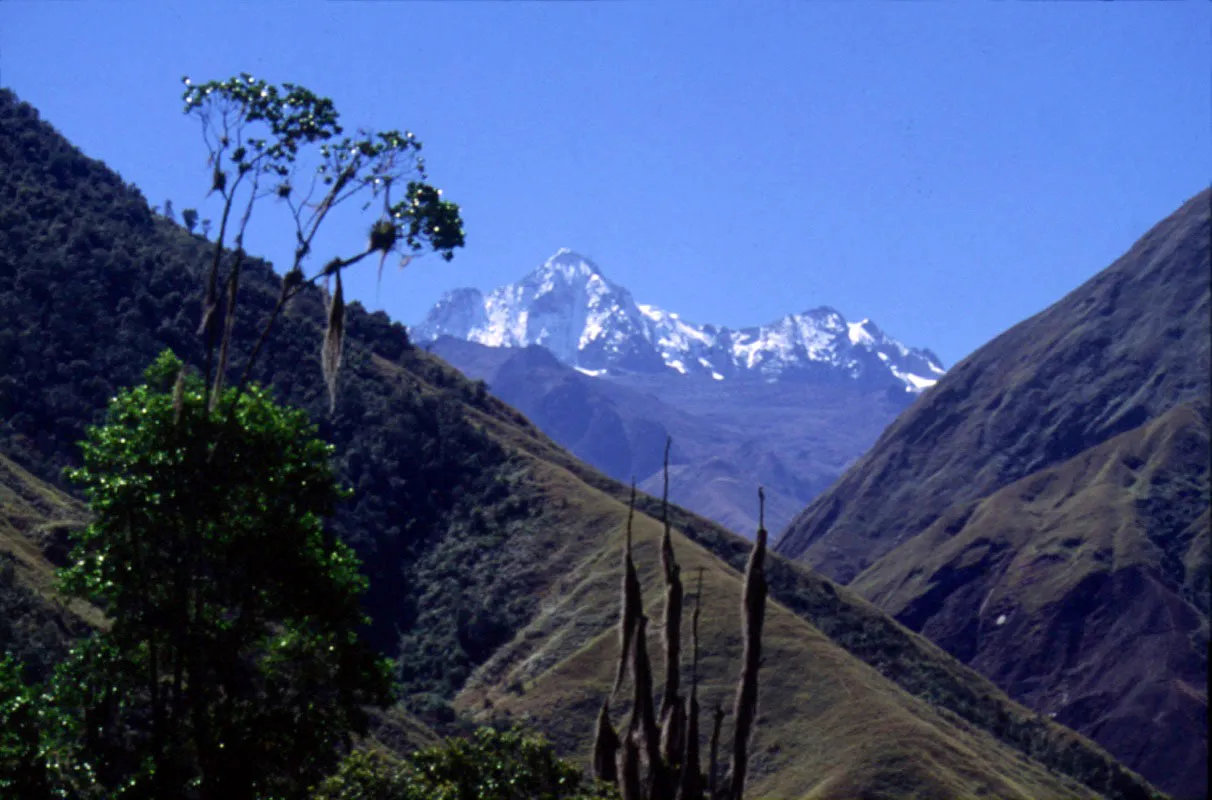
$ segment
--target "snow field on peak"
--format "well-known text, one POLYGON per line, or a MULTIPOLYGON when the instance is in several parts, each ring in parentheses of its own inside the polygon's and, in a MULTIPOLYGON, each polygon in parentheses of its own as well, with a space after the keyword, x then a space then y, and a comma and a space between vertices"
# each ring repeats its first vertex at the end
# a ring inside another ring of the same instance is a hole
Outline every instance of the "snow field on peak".
POLYGON ((697 375, 717 381, 748 374, 771 380, 809 368, 830 367, 856 379, 872 369, 883 372, 913 393, 933 385, 945 370, 925 351, 913 350, 891 338, 868 319, 849 324, 836 310, 824 307, 784 317, 770 324, 739 329, 695 324, 657 306, 636 303, 628 290, 609 281, 591 261, 564 247, 518 283, 500 287, 483 296, 477 290, 458 290, 447 294, 415 332, 419 340, 449 335, 496 347, 522 347, 532 344, 546 346, 558 359, 588 374, 600 374, 623 358, 640 358, 639 364, 655 362, 680 375, 697 375))

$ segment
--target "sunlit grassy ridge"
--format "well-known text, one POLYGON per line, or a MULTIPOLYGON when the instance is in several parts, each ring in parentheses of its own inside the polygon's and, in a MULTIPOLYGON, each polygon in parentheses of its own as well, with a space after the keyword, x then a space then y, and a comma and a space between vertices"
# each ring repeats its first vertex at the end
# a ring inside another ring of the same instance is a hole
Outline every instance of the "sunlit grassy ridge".
MULTIPOLYGON (((1056 795, 1091 796, 1095 793, 1064 780, 971 726, 957 727, 923 701, 913 697, 838 646, 809 623, 777 604, 770 608, 764 641, 761 712, 753 756, 754 797, 829 797, 869 793, 877 789, 935 797, 1000 796, 1025 798, 1056 795)), ((557 562, 566 568, 554 576, 557 589, 534 620, 475 675, 457 705, 483 718, 521 717, 549 732, 568 752, 586 756, 596 706, 609 695, 617 656, 617 598, 620 579, 621 520, 626 510, 618 501, 589 490, 579 498, 564 484, 565 506, 558 511, 605 529, 606 535, 576 545, 569 542, 557 562)), ((688 585, 696 586, 700 568, 703 574, 702 697, 706 709, 718 702, 730 711, 742 646, 739 629, 740 574, 679 534, 674 542, 688 585)), ((642 515, 635 526, 636 552, 650 618, 660 619, 659 522, 642 515)), ((556 486, 573 478, 540 465, 535 471, 556 486)), ((660 633, 652 631, 649 647, 658 653, 660 633)), ((628 705, 621 697, 614 707, 620 715, 628 705)))
MULTIPOLYGON (((847 796, 868 791, 927 796, 1080 796, 1095 793, 1055 771, 1066 769, 1096 783, 1121 775, 1114 795, 1142 785, 1137 778, 1119 772, 1112 759, 1087 740, 1011 702, 987 680, 959 664, 926 640, 904 629, 855 594, 779 557, 769 567, 774 600, 769 617, 754 771, 762 797, 847 796), (1098 763, 1102 776, 1088 775, 1089 765, 1098 763)), ((504 405, 493 403, 467 410, 474 424, 525 460, 526 481, 541 512, 529 527, 527 549, 545 563, 532 566, 528 589, 543 598, 535 614, 523 628, 474 673, 455 704, 479 720, 527 719, 550 734, 565 752, 584 758, 597 708, 610 689, 617 650, 618 589, 626 488, 574 460, 504 405)), ((674 506, 675 545, 689 591, 702 567, 704 576, 703 691, 705 709, 717 701, 730 710, 739 664, 739 574, 750 543, 674 506)), ((637 561, 644 581, 649 615, 656 620, 662 599, 658 577, 659 500, 641 495, 636 525, 637 561)), ((615 713, 617 722, 628 704, 621 697, 615 713)), ((659 631, 652 630, 652 649, 659 645, 659 631)), ((383 363, 385 373, 403 374, 383 363)))
MULTIPOLYGON (((61 550, 68 530, 86 523, 88 509, 71 497, 39 480, 6 457, 0 454, 0 555, 12 565, 15 576, 20 584, 32 590, 50 605, 57 607, 62 601, 56 588, 55 567, 47 557, 46 550, 61 550)), ((95 609, 76 603, 73 611, 93 625, 101 623, 101 618, 95 609)))

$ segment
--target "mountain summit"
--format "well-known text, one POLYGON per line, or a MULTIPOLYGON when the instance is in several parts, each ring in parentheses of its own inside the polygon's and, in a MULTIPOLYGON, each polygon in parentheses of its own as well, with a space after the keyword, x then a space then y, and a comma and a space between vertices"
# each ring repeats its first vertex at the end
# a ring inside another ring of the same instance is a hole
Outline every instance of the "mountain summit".
POLYGON ((909 347, 888 336, 870 319, 851 323, 833 308, 823 307, 789 315, 765 325, 737 329, 685 321, 676 313, 636 302, 628 290, 608 280, 593 261, 566 248, 560 250, 519 282, 498 288, 487 294, 468 288, 448 292, 411 333, 416 341, 433 341, 444 335, 495 347, 545 346, 562 362, 585 372, 677 373, 692 378, 720 381, 752 379, 858 383, 869 386, 903 387, 906 392, 917 393, 934 384, 945 371, 939 359, 929 350, 909 347))

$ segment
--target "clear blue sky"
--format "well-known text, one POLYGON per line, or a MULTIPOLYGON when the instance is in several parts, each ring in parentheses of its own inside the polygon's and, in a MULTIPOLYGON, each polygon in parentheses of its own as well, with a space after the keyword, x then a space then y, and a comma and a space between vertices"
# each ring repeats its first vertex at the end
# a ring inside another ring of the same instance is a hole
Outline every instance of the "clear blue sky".
MULTIPOLYGON (((424 142, 433 180, 464 208, 469 243, 450 266, 432 257, 386 277, 378 292, 368 270, 350 293, 412 323, 447 289, 467 284, 487 288, 517 279, 563 245, 587 254, 640 299, 675 310, 692 320, 740 327, 819 305, 833 305, 852 321, 867 316, 909 344, 932 347, 948 365, 1092 276, 1212 178, 1212 3, 954 3, 598 2, 70 3, 0 2, 0 83, 15 90, 88 154, 105 161, 156 203, 171 197, 177 209, 199 204, 208 186, 202 142, 179 106, 181 75, 204 81, 246 71, 273 81, 295 81, 334 98, 348 125, 409 128, 424 142)), ((276 261, 290 251, 288 234, 251 243, 276 261)), ((365 229, 351 225, 340 232, 356 247, 365 229)))

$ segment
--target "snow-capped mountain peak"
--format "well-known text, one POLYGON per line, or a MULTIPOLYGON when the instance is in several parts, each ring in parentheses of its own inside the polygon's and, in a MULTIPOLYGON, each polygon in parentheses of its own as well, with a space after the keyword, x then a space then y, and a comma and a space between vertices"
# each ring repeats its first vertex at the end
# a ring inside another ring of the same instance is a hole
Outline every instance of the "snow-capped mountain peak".
POLYGON ((545 346, 561 361, 591 375, 614 371, 649 372, 671 371, 686 376, 717 380, 760 378, 768 381, 845 379, 874 384, 900 385, 912 393, 931 386, 945 370, 931 351, 910 348, 888 336, 870 319, 849 324, 837 310, 823 306, 787 316, 770 324, 739 329, 691 323, 657 306, 636 303, 628 290, 609 281, 593 261, 564 247, 516 284, 499 287, 486 295, 475 289, 460 289, 446 294, 412 332, 416 341, 431 341, 444 335, 499 347, 545 346))
POLYGON ((561 248, 531 275, 538 276, 559 276, 568 281, 587 280, 596 277, 604 280, 600 269, 595 263, 567 248, 561 248))

